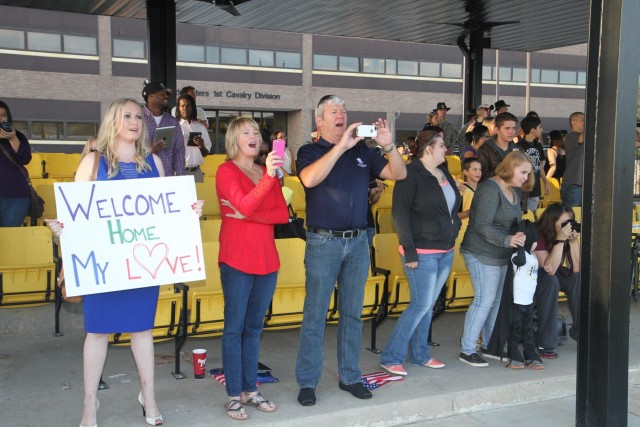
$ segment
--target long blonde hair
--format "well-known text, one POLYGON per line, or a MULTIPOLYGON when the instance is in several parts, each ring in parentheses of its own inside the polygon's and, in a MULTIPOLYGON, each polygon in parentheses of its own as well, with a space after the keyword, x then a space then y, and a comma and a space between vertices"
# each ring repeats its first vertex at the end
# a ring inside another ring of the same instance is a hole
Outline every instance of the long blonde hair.
MULTIPOLYGON (((105 156, 109 169, 108 177, 111 178, 117 175, 119 171, 118 157, 116 150, 116 138, 123 125, 123 115, 126 104, 132 103, 140 107, 136 100, 129 98, 120 98, 112 102, 107 111, 104 117, 97 135, 97 142, 96 147, 98 152, 105 156)), ((136 169, 138 173, 151 170, 151 166, 147 163, 146 159, 151 152, 147 144, 147 130, 143 112, 141 111, 143 116, 142 127, 139 138, 135 142, 136 153, 135 156, 136 169)))

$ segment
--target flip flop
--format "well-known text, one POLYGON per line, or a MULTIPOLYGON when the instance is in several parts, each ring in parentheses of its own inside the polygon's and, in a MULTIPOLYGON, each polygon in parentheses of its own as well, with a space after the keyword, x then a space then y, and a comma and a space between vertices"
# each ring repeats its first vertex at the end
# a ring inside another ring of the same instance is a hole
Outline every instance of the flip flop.
POLYGON ((231 399, 226 402, 224 406, 227 416, 235 420, 245 420, 249 419, 249 416, 244 409, 240 400, 235 399, 231 399))

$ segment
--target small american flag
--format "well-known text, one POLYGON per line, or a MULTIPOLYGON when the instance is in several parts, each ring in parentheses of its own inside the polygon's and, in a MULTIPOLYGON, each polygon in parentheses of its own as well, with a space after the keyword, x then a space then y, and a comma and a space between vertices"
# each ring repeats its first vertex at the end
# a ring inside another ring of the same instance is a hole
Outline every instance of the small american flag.
POLYGON ((401 376, 395 376, 385 372, 374 372, 374 373, 363 375, 361 381, 364 387, 369 390, 373 390, 383 385, 393 381, 403 381, 404 378, 401 376))

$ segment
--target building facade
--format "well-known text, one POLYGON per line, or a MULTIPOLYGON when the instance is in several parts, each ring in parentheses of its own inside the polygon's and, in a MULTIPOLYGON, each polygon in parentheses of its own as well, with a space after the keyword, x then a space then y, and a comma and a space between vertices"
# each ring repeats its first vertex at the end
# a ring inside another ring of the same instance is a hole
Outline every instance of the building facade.
MULTIPOLYGON (((464 57, 457 47, 377 40, 178 24, 177 31, 177 89, 188 84, 197 88, 197 104, 207 112, 214 151, 223 153, 226 124, 237 115, 251 115, 258 121, 266 134, 279 128, 286 131, 293 150, 309 141, 314 127, 313 111, 319 99, 326 94, 336 94, 346 99, 350 123, 357 121, 370 123, 381 117, 390 120, 398 140, 415 133, 424 123, 427 115, 442 100, 452 108, 447 117, 457 128, 466 117, 462 108, 464 57)), ((147 21, 4 6, 0 19, 0 98, 10 105, 16 127, 27 134, 35 150, 78 152, 85 140, 96 133, 102 115, 114 98, 129 97, 143 101, 141 94, 143 82, 148 76, 148 34, 147 21)), ((484 56, 483 103, 491 104, 501 98, 511 105, 510 111, 520 118, 529 110, 538 111, 546 131, 568 128, 568 117, 573 111, 584 111, 586 75, 586 45, 530 53, 486 50, 484 56)))

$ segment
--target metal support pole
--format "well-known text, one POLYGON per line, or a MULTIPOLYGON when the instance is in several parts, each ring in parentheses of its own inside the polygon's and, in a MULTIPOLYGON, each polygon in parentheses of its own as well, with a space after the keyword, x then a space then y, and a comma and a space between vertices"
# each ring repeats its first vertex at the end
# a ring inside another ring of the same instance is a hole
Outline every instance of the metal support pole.
MULTIPOLYGON (((167 87, 176 89, 177 80, 176 65, 177 56, 176 55, 177 46, 176 41, 176 9, 175 0, 146 0, 149 50, 149 77, 150 81, 164 82, 167 87)), ((175 97, 169 97, 169 108, 175 106, 175 97)))
POLYGON ((531 90, 531 52, 526 52, 526 76, 525 99, 525 111, 527 112, 531 111, 531 94, 530 96, 531 90))
POLYGON ((631 229, 633 165, 638 82, 640 71, 640 58, 637 54, 637 41, 640 35, 640 29, 636 24, 640 14, 640 3, 635 0, 591 0, 586 102, 586 121, 584 151, 583 209, 580 319, 577 376, 576 426, 627 426, 630 278, 629 252, 631 229))

